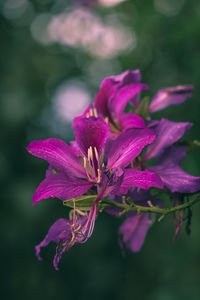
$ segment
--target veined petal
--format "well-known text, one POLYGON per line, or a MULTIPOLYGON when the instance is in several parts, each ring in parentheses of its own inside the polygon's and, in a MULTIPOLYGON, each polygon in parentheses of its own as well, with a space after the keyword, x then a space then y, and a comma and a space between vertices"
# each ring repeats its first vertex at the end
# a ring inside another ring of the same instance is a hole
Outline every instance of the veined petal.
POLYGON ((65 173, 69 175, 73 175, 79 177, 86 177, 85 171, 83 167, 79 158, 75 155, 73 151, 66 143, 61 140, 52 138, 49 139, 41 141, 34 141, 29 144, 27 148, 28 152, 33 155, 37 157, 41 158, 47 161, 51 166, 57 170, 65 173))
POLYGON ((174 147, 176 146, 172 146, 170 147, 165 149, 157 158, 159 164, 163 164, 167 165, 172 163, 180 165, 181 162, 184 157, 186 157, 186 150, 184 146, 174 147))
POLYGON ((170 164, 164 164, 157 166, 156 166, 149 168, 151 170, 159 175, 164 185, 172 192, 189 193, 193 193, 199 190, 200 190, 200 177, 195 177, 190 175, 181 169, 177 164, 172 163, 170 164))
MULTIPOLYGON (((101 85, 100 89, 95 98, 94 106, 102 116, 106 117, 106 116, 110 117, 110 112, 108 106, 109 101, 113 98, 118 90, 123 87, 130 84, 135 83, 139 83, 141 80, 141 75, 139 70, 129 71, 130 70, 126 71, 121 74, 109 77, 104 79, 101 85)), ((137 95, 131 99, 134 101, 134 103, 138 102, 138 95, 137 95)))
POLYGON ((118 195, 127 194, 128 190, 131 188, 136 187, 144 189, 148 189, 151 187, 163 188, 163 184, 161 180, 160 176, 153 172, 147 171, 149 170, 142 171, 130 168, 131 169, 126 169, 124 172, 123 178, 120 186, 115 188, 115 190, 111 193, 118 195))
POLYGON ((109 77, 109 78, 104 79, 101 85, 100 89, 95 98, 94 105, 94 106, 100 114, 104 117, 109 117, 108 102, 110 98, 115 92, 118 86, 116 85, 117 83, 115 80, 109 77))
POLYGON ((119 230, 120 235, 122 235, 122 243, 125 248, 127 248, 134 252, 138 252, 141 248, 143 244, 148 230, 151 223, 149 220, 149 214, 147 213, 142 213, 139 215, 133 216, 129 218, 127 218, 123 224, 121 226, 119 230))
POLYGON ((66 176, 64 173, 57 173, 55 174, 49 175, 47 178, 42 181, 36 190, 33 196, 33 204, 35 204, 41 200, 43 199, 52 198, 56 197, 62 200, 65 200, 80 196, 88 191, 93 185, 93 183, 73 177, 66 176))
POLYGON ((185 132, 185 131, 190 129, 192 125, 192 123, 186 122, 172 122, 165 119, 162 119, 159 123, 154 129, 156 133, 156 138, 154 142, 148 147, 145 155, 143 159, 144 160, 146 160, 161 154, 164 149, 170 146, 181 138, 185 132))
POLYGON ((117 92, 115 96, 110 100, 108 104, 109 110, 111 113, 113 119, 118 119, 120 115, 123 111, 124 110, 127 103, 130 100, 142 90, 144 90, 148 89, 148 86, 144 84, 140 83, 131 83, 133 84, 124 85, 126 86, 120 88, 117 92))
POLYGON ((79 121, 75 123, 74 128, 76 141, 81 151, 86 158, 88 155, 88 149, 91 147, 96 147, 99 157, 101 154, 107 139, 109 135, 109 125, 104 122, 102 118, 89 117, 91 118, 83 118, 79 120, 79 121))
POLYGON ((72 150, 77 156, 81 156, 82 154, 76 141, 70 141, 70 146, 72 150))
POLYGON ((151 112, 155 112, 156 111, 161 110, 170 105, 179 104, 185 101, 188 97, 192 97, 193 91, 193 86, 176 86, 178 87, 166 88, 162 89, 158 91, 158 92, 154 97, 149 107, 149 111, 151 112))
POLYGON ((154 141, 155 137, 155 132, 150 129, 128 129, 128 130, 122 133, 118 138, 114 140, 110 140, 106 145, 105 152, 105 158, 107 162, 106 168, 110 168, 125 167, 129 165, 132 161, 134 159, 138 156, 146 145, 150 144, 154 141))
POLYGON ((122 114, 119 118, 119 123, 122 130, 123 131, 124 131, 130 128, 144 128, 145 126, 144 120, 139 116, 137 114, 127 113, 126 114, 122 114))

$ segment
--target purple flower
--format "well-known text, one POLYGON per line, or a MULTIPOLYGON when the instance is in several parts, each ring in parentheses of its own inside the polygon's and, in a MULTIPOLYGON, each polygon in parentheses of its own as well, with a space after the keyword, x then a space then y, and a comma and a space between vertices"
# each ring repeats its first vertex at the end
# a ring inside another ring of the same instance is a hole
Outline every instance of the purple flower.
MULTIPOLYGON (((81 231, 85 241, 90 237, 93 229, 96 215, 96 208, 97 202, 110 193, 120 188, 120 185, 127 190, 135 186, 140 188, 147 189, 152 186, 162 188, 163 186, 159 176, 148 170, 142 171, 126 168, 141 152, 145 146, 153 142, 155 138, 154 132, 150 129, 130 129, 126 131, 114 140, 109 139, 109 126, 100 118, 90 117, 88 118, 77 118, 73 125, 75 133, 76 143, 76 151, 73 152, 72 148, 62 141, 57 139, 49 139, 42 141, 34 141, 30 143, 27 149, 31 154, 47 161, 50 165, 50 169, 47 173, 47 177, 42 181, 36 190, 33 197, 33 204, 47 198, 56 197, 64 201, 73 198, 80 196, 87 192, 88 190, 97 185, 97 197, 92 206, 85 226, 75 223, 74 227, 80 226, 78 236, 81 231)), ((79 238, 76 238, 75 232, 73 231, 75 235, 74 242, 79 242, 79 238)), ((67 239, 68 245, 72 245, 71 240, 67 239)))
POLYGON ((150 105, 149 108, 149 112, 151 113, 156 111, 161 110, 171 105, 179 104, 185 101, 188 97, 192 97, 193 91, 193 87, 191 86, 175 86, 177 87, 168 88, 164 88, 158 91, 157 93, 152 100, 150 105))
POLYGON ((153 157, 156 157, 161 154, 164 150, 165 149, 170 146, 176 142, 182 137, 185 132, 186 131, 190 129, 192 125, 192 123, 186 122, 173 122, 166 119, 162 119, 161 121, 156 121, 156 124, 153 120, 153 124, 150 123, 149 127, 153 128, 156 133, 156 137, 154 142, 148 147, 145 155, 143 159, 143 160, 147 160, 153 157))
POLYGON ((129 113, 123 113, 128 101, 131 101, 135 108, 139 105, 139 95, 142 90, 148 89, 147 85, 140 83, 141 77, 139 69, 134 71, 127 71, 121 74, 116 76, 112 76, 104 79, 101 85, 100 89, 95 98, 94 107, 99 115, 104 118, 108 120, 111 126, 112 131, 116 134, 129 128, 144 128, 145 124, 142 118, 135 114, 129 113))
POLYGON ((164 185, 172 192, 187 193, 193 193, 200 190, 200 177, 195 177, 188 174, 184 171, 180 167, 182 159, 186 156, 186 152, 184 147, 176 147, 172 145, 179 140, 187 130, 191 128, 192 124, 187 122, 186 123, 174 122, 169 121, 165 119, 160 120, 153 124, 153 128, 156 133, 156 139, 152 144, 148 146, 146 153, 143 158, 143 162, 144 162, 151 158, 156 157, 158 161, 158 165, 153 167, 148 167, 148 169, 154 172, 160 176, 164 185))
POLYGON ((149 168, 152 171, 158 174, 161 178, 163 183, 171 192, 188 193, 192 193, 197 192, 200 188, 200 177, 196 177, 191 175, 187 173, 180 167, 182 159, 186 156, 186 152, 184 147, 177 147, 174 146, 167 148, 162 155, 158 158, 159 164, 159 165, 149 168))

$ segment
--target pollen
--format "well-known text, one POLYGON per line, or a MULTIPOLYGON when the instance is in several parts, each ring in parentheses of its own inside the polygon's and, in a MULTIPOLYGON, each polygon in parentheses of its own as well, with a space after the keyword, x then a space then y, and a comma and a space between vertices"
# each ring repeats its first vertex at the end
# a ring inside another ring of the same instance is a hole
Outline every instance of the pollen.
POLYGON ((88 118, 93 117, 98 118, 98 116, 97 109, 95 108, 90 108, 89 112, 87 113, 86 114, 86 118, 88 118))

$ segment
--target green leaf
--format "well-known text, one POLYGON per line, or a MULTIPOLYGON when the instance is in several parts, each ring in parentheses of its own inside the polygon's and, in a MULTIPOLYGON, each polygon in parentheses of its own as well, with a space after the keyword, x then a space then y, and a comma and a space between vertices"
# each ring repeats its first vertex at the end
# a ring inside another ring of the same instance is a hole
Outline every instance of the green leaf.
POLYGON ((97 195, 85 195, 83 196, 82 196, 70 199, 63 202, 63 205, 67 206, 71 208, 74 208, 74 200, 75 202, 75 208, 84 211, 88 211, 90 210, 92 205, 97 197, 97 195))
POLYGON ((137 109, 136 110, 136 114, 140 115, 142 118, 146 119, 149 115, 149 97, 144 97, 141 101, 137 109))

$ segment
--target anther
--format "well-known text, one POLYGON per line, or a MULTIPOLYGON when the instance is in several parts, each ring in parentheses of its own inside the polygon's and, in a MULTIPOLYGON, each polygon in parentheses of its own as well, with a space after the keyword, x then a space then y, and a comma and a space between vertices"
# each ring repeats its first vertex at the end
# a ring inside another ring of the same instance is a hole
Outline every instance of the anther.
POLYGON ((95 117, 98 118, 98 114, 96 108, 94 108, 93 111, 95 117))
POLYGON ((98 174, 96 181, 97 179, 97 183, 99 183, 101 179, 101 173, 100 169, 97 170, 98 174))
POLYGON ((92 161, 93 157, 93 153, 91 145, 88 149, 88 162, 91 158, 92 161))
POLYGON ((98 152, 96 148, 97 147, 94 147, 95 157, 98 162, 99 159, 98 152))
POLYGON ((109 124, 107 123, 109 123, 109 118, 107 117, 104 118, 105 123, 109 124))

